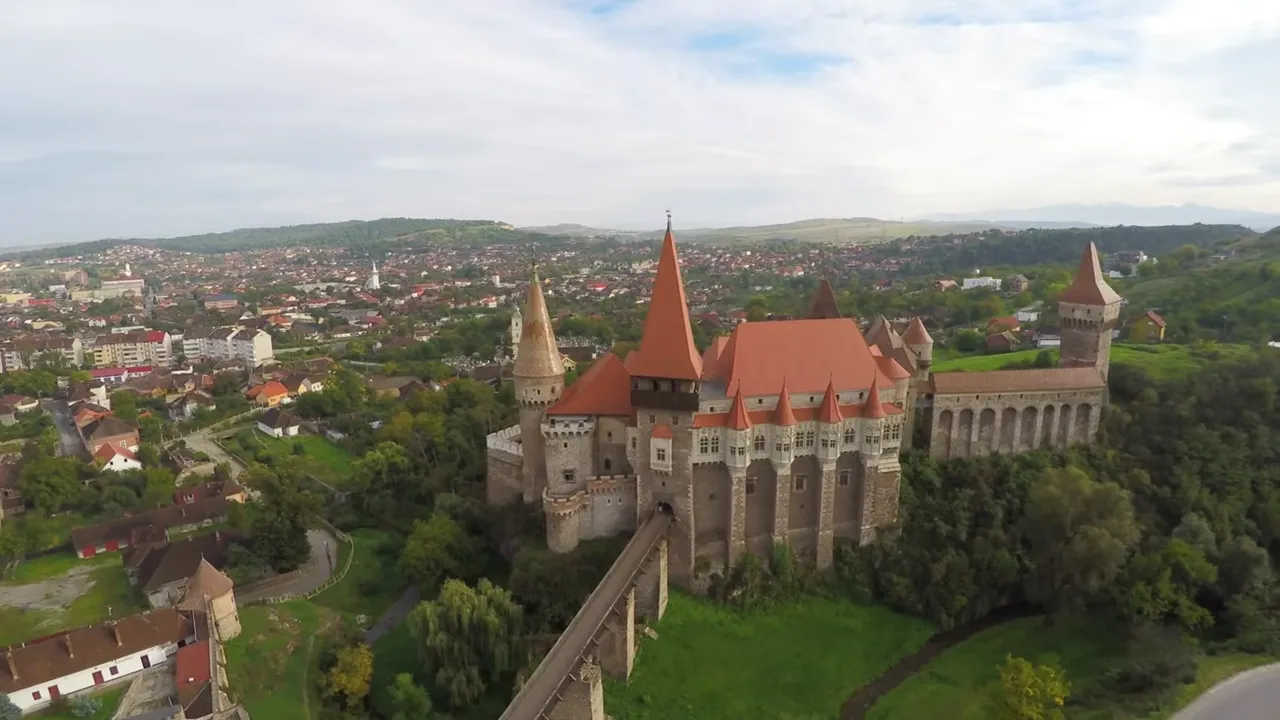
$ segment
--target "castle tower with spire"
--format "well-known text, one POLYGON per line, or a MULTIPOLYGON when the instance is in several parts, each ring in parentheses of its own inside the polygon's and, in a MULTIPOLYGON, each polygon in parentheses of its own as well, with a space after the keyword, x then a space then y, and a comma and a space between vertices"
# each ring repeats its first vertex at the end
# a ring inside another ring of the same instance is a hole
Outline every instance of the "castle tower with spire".
POLYGON ((532 271, 516 358, 513 367, 515 395, 519 408, 521 453, 523 460, 521 487, 525 503, 539 502, 547 485, 546 448, 542 432, 542 421, 547 409, 560 399, 564 386, 564 368, 543 294, 542 284, 535 265, 532 271))
POLYGON ((1084 367, 1096 367, 1104 380, 1108 377, 1112 334, 1119 314, 1121 298, 1103 279, 1096 247, 1091 241, 1085 249, 1072 282, 1059 298, 1059 314, 1062 326, 1062 335, 1060 351, 1061 366, 1065 368, 1084 367))

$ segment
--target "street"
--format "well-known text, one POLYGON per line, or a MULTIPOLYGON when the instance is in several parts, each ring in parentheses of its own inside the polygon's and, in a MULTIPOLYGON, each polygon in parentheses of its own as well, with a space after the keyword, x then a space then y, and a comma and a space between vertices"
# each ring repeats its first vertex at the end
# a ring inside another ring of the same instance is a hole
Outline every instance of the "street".
POLYGON ((1274 720, 1280 717, 1280 664, 1273 664, 1247 671, 1225 681, 1210 689, 1194 702, 1175 716, 1173 720, 1274 720))
POLYGON ((83 453, 83 444, 75 426, 68 404, 65 400, 51 400, 47 399, 41 401, 42 409, 49 413, 52 417, 59 436, 59 442, 57 450, 57 455, 77 455, 83 453))
POLYGON ((214 430, 205 429, 191 434, 183 438, 187 447, 193 451, 203 452, 216 462, 229 464, 232 478, 237 478, 245 468, 237 459, 230 455, 213 441, 214 430))

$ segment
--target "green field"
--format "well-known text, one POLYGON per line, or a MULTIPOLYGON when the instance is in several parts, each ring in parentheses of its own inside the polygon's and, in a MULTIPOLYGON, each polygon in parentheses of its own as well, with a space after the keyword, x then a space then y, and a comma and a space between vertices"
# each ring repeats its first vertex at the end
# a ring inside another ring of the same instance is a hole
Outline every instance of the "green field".
POLYGON ((339 489, 345 489, 350 483, 352 461, 358 459, 352 453, 321 436, 304 434, 288 438, 274 438, 254 430, 255 442, 250 442, 247 446, 233 437, 228 441, 233 447, 238 446, 245 459, 252 460, 263 447, 279 463, 292 465, 328 484, 339 489), (294 449, 299 442, 304 448, 304 455, 296 455, 294 449))
POLYGON ((610 681, 605 694, 607 712, 617 720, 662 720, 680 718, 703 720, 805 720, 834 718, 849 695, 922 645, 935 630, 931 624, 881 608, 828 599, 806 598, 757 612, 739 613, 673 592, 665 617, 657 625, 658 640, 643 639, 629 685, 610 681))
POLYGON ((1065 619, 1052 626, 1046 626, 1041 618, 1028 618, 1007 623, 980 633, 944 652, 918 673, 878 701, 868 715, 868 720, 886 720, 900 718, 948 718, 954 720, 983 720, 993 715, 988 703, 997 686, 997 668, 1008 655, 1023 657, 1037 664, 1054 663, 1063 668, 1075 693, 1097 680, 1109 661, 1124 652, 1123 633, 1109 632, 1085 619, 1065 619))
POLYGON ((369 529, 362 529, 352 533, 353 545, 342 544, 336 567, 342 568, 347 556, 353 553, 351 566, 346 576, 339 582, 314 597, 313 602, 338 612, 365 615, 372 621, 377 619, 402 593, 406 584, 401 578, 395 567, 395 558, 390 558, 380 553, 388 536, 385 532, 369 529))
POLYGON ((41 720, 109 720, 113 717, 123 695, 127 689, 128 685, 122 685, 100 693, 92 695, 101 701, 101 707, 97 712, 84 718, 77 718, 71 712, 69 708, 50 707, 50 708, 29 716, 41 720))
POLYGON ((69 553, 60 553, 20 564, 5 582, 0 583, 0 646, 26 641, 64 629, 90 625, 114 617, 120 617, 146 609, 145 600, 137 589, 130 585, 123 569, 121 554, 113 553, 82 561, 69 553), (5 604, 5 589, 18 590, 38 583, 49 586, 46 597, 52 597, 57 592, 51 586, 61 581, 67 573, 79 568, 90 568, 84 592, 74 593, 65 605, 43 609, 27 609, 5 604))
POLYGON ((320 709, 318 691, 320 639, 334 626, 334 618, 328 610, 306 601, 300 600, 274 605, 256 605, 239 609, 243 633, 225 644, 229 685, 252 716, 280 720, 310 720, 320 709))
MULTIPOLYGON (((1200 369, 1211 360, 1233 357, 1244 357, 1254 351, 1249 346, 1230 344, 1209 344, 1198 346, 1174 345, 1137 345, 1117 344, 1112 346, 1111 357, 1112 364, 1124 364, 1140 367, 1153 377, 1161 379, 1175 379, 1186 376, 1200 369)), ((940 361, 933 366, 933 372, 976 371, 988 371, 1027 364, 1035 360, 1041 350, 1031 349, 999 354, 957 357, 940 361)), ((1056 364, 1057 350, 1050 352, 1056 364)))

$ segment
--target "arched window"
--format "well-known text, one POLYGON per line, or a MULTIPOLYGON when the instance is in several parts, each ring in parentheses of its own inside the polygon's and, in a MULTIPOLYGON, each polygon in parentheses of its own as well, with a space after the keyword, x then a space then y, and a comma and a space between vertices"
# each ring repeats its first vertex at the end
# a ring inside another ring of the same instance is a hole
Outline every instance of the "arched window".
POLYGON ((710 447, 710 440, 706 435, 702 435, 699 440, 699 452, 702 454, 708 454, 710 447))
POLYGON ((709 440, 710 450, 710 454, 719 454, 720 450, 720 438, 718 434, 712 434, 709 440))
POLYGON ((757 452, 761 452, 765 451, 766 447, 766 442, 765 438, 763 434, 757 434, 754 439, 754 450, 757 452))
POLYGON ((844 429, 843 438, 843 442, 846 444, 854 444, 856 441, 856 430, 852 427, 848 427, 844 429))
POLYGON ((810 448, 814 447, 816 435, 814 430, 808 430, 805 434, 805 446, 810 448))

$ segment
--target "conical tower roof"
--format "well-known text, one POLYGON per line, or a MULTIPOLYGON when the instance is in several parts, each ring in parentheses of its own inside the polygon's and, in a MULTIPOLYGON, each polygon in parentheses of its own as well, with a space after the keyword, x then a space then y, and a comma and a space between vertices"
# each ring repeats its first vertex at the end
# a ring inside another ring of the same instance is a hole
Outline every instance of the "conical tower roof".
POLYGON ((873 383, 870 388, 868 395, 863 407, 862 417, 869 419, 884 419, 887 415, 880 398, 880 394, 877 386, 873 383))
POLYGON ((790 400, 785 378, 784 377, 777 406, 774 413, 773 424, 779 426, 793 426, 797 424, 797 420, 794 414, 790 400))
POLYGON ((735 394, 730 408, 727 422, 727 426, 732 429, 738 431, 744 431, 750 429, 752 425, 746 410, 745 400, 742 395, 740 386, 735 394))
POLYGON ((535 266, 533 271, 524 312, 521 336, 513 372, 516 377, 537 378, 560 376, 565 372, 542 290, 542 286, 535 266))
POLYGON ((670 216, 664 238, 640 347, 628 355, 626 363, 627 369, 633 376, 697 381, 701 376, 701 358, 694 344, 686 297, 680 271, 670 216))
POLYGON ((226 575, 212 566, 206 559, 202 558, 199 566, 188 582, 184 595, 177 607, 181 610, 198 611, 204 610, 205 598, 215 599, 224 596, 234 588, 234 582, 226 575))
POLYGON ((828 319, 841 317, 835 297, 831 286, 827 279, 822 278, 814 297, 808 319, 828 319))
POLYGON ((1078 304, 1103 306, 1120 302, 1121 298, 1103 279, 1098 253, 1094 242, 1089 242, 1086 246, 1073 281, 1060 297, 1060 301, 1078 304))
POLYGON ((933 344, 933 341, 919 316, 912 317, 912 319, 903 337, 904 342, 909 345, 916 345, 933 344))
POLYGON ((832 379, 829 383, 820 409, 819 420, 824 423, 836 424, 842 421, 843 417, 839 408, 838 396, 832 379))

